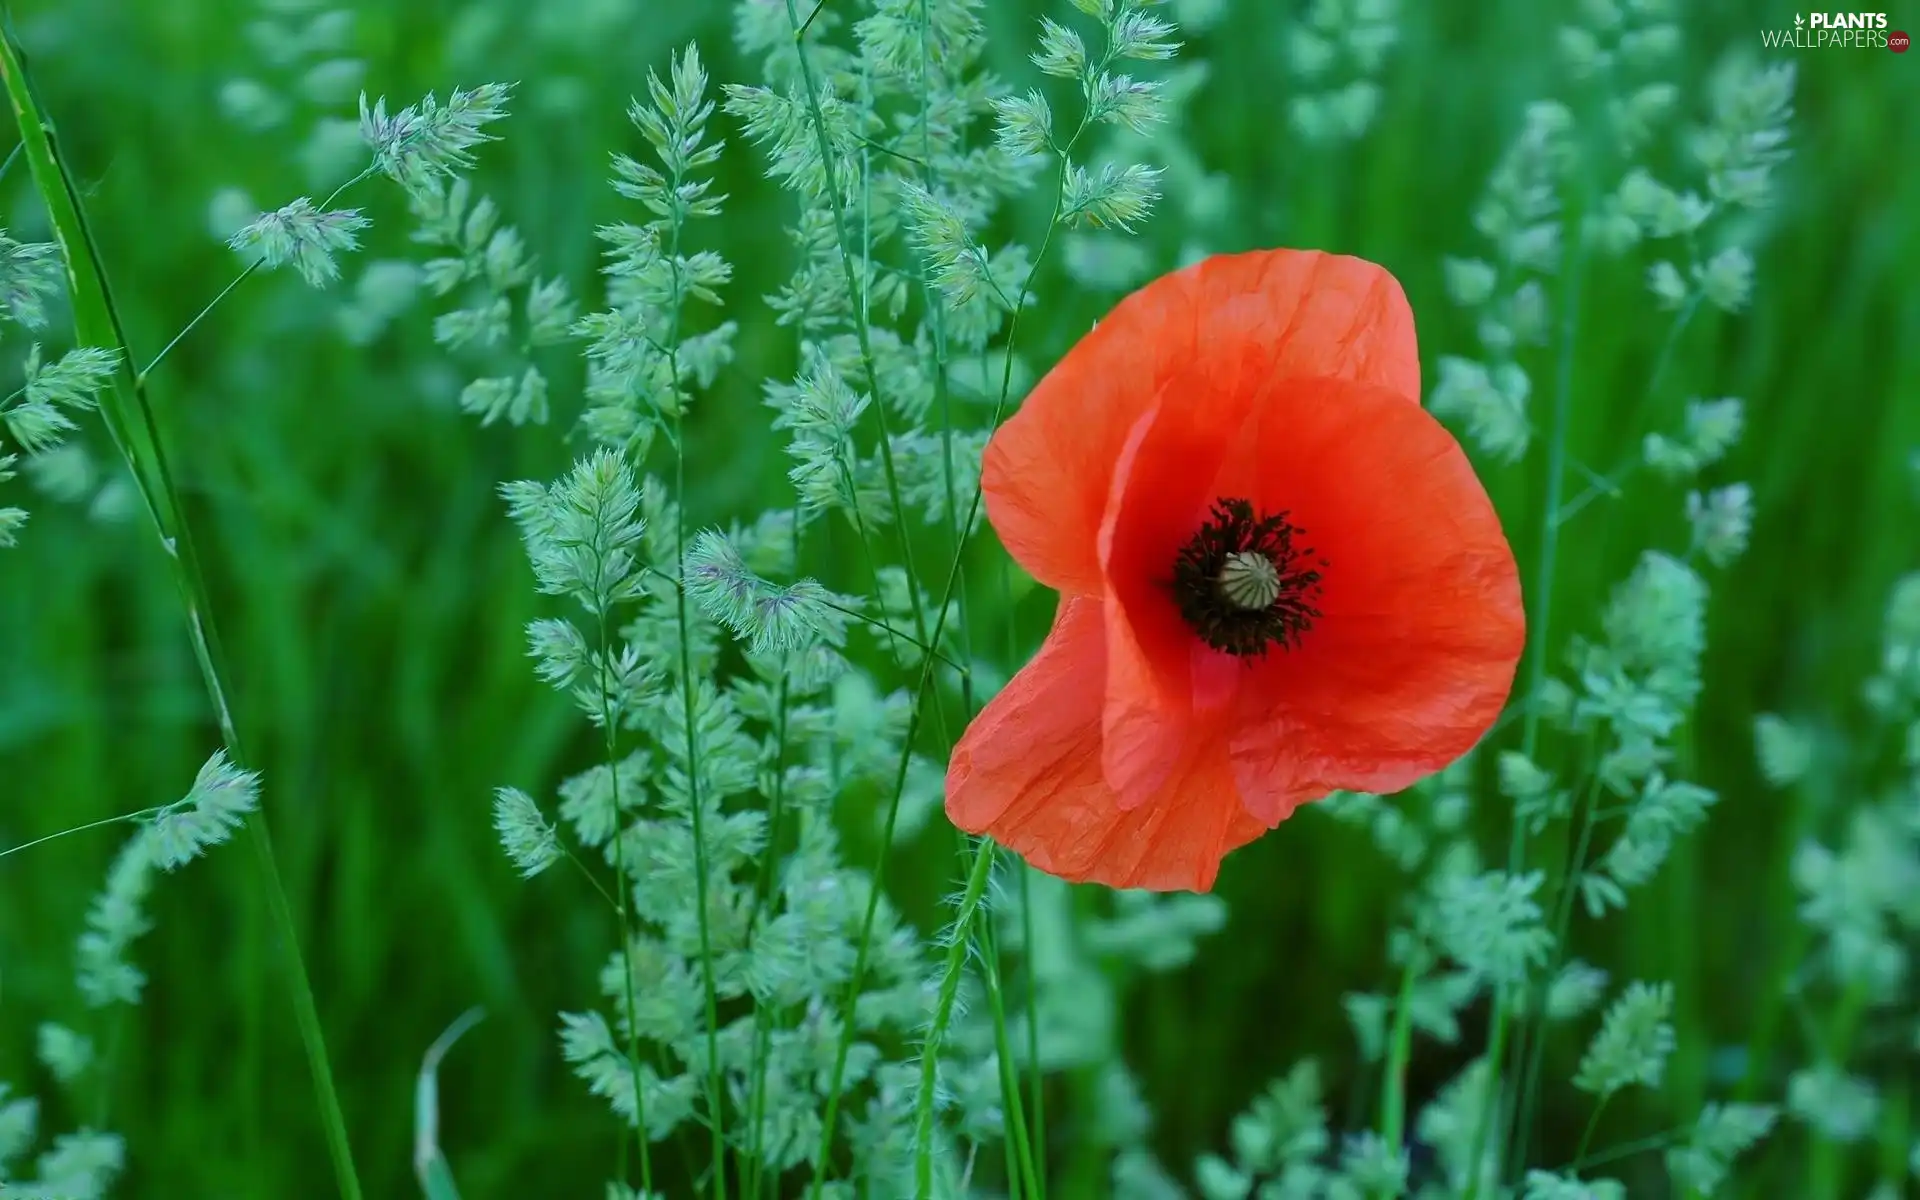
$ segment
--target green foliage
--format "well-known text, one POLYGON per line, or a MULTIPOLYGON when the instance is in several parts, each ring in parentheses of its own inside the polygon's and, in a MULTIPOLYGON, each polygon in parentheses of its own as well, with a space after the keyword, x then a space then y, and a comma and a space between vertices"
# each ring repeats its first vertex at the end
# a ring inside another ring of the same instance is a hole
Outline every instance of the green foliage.
POLYGON ((412 1164, 429 1196, 502 1194, 1334 1198, 1896 1195, 1919 1165, 1908 1114, 1920 873, 1920 584, 1906 539, 1915 420, 1906 283, 1920 176, 1891 96, 1898 56, 1758 52, 1748 9, 1610 0, 1452 12, 1367 0, 1258 5, 946 0, 643 7, 579 0, 420 14, 371 4, 265 0, 246 12, 77 0, 12 13, 136 359, 71 336, 67 274, 32 189, 0 191, 0 333, 0 879, 0 1195, 307 1195, 322 1171, 263 914, 292 905, 370 1195, 406 1194, 409 1072, 450 1015, 482 1000, 498 1016, 444 1065, 412 1164), (1335 796, 1231 861, 1218 898, 1071 889, 952 836, 938 816, 947 747, 1044 630, 1048 603, 985 542, 978 465, 992 427, 1121 291, 1204 252, 1278 243, 1360 252, 1395 269, 1418 312, 1432 409, 1470 445, 1522 558, 1534 642, 1507 719, 1476 754, 1401 796, 1335 796), (196 664, 166 579, 183 543, 128 538, 157 478, 122 468, 97 402, 125 367, 139 374, 201 545, 225 642, 196 664), (287 853, 283 885, 225 869, 181 871, 264 806, 287 853), (121 817, 157 787, 204 764, 182 800, 121 817), (231 719, 258 733, 255 758, 207 750, 231 719))
POLYGON ((1674 1000, 1671 985, 1649 985, 1635 981, 1607 1010, 1601 1028, 1589 1045, 1574 1079, 1575 1087, 1606 1097, 1627 1086, 1660 1087, 1666 1062, 1674 1047, 1675 1036, 1669 1018, 1674 1000))

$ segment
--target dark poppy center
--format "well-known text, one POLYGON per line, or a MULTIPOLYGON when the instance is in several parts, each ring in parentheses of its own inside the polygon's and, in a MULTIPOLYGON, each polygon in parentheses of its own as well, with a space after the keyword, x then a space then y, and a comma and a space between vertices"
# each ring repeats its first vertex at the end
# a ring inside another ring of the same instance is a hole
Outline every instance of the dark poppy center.
POLYGON ((1214 502, 1208 518, 1179 552, 1174 565, 1172 589, 1179 610, 1190 627, 1212 648, 1238 656, 1263 656, 1271 646, 1292 649, 1321 614, 1317 607, 1325 561, 1297 540, 1306 532, 1291 523, 1286 512, 1260 516, 1248 500, 1222 497, 1214 502))

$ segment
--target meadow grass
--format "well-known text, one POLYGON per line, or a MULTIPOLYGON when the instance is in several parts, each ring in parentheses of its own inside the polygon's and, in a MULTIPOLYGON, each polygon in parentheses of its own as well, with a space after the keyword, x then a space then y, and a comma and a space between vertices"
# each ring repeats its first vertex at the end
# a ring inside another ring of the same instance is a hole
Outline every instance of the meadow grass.
MULTIPOLYGON (((174 572, 96 421, 80 433, 97 466, 64 504, 21 488, 33 518, 0 557, 0 849, 177 799, 221 741, 262 778, 279 884, 229 852, 159 884, 135 959, 150 978, 143 1003, 95 1031, 108 1063, 64 1092, 35 1052, 42 1021, 81 1023, 73 948, 126 828, 79 833, 0 859, 0 1080, 41 1098, 48 1131, 101 1125, 127 1137, 126 1196, 328 1194, 328 1126, 313 1102, 281 911, 297 933, 362 1186, 372 1196, 413 1191, 415 1081, 426 1049, 470 1006, 487 1014, 439 1066, 439 1141, 463 1196, 597 1194, 617 1170, 678 1197, 730 1148, 695 1124, 645 1150, 569 1072, 556 1043, 557 1014, 589 1006, 621 921, 568 869, 522 884, 496 842, 490 798, 509 784, 550 805, 558 781, 623 751, 535 677, 523 629, 559 609, 537 593, 497 484, 564 478, 586 443, 562 438, 586 380, 577 345, 535 347, 559 424, 539 434, 473 420, 455 402, 476 364, 433 343, 431 298, 362 279, 370 263, 423 261, 401 191, 372 179, 343 198, 373 218, 340 283, 318 293, 289 271, 258 273, 196 326, 145 384, 200 565, 186 591, 219 621, 231 730, 212 708, 174 572)), ((1826 1059, 1912 1064, 1915 1007, 1794 984, 1817 937, 1800 913, 1809 836, 1838 846, 1898 766, 1897 735, 1872 735, 1861 685, 1880 668, 1889 591, 1916 566, 1920 369, 1903 349, 1920 331, 1920 192, 1910 55, 1761 51, 1758 32, 1793 15, 1701 3, 1680 9, 1683 44, 1670 70, 1688 120, 1701 116, 1710 73, 1729 50, 1797 69, 1791 149, 1772 204, 1736 235, 1755 250, 1754 292, 1742 312, 1657 312, 1639 258, 1584 262, 1572 311, 1553 276, 1551 337, 1530 359, 1534 444, 1518 463, 1477 456, 1517 551, 1552 669, 1569 636, 1600 637, 1607 596, 1652 546, 1687 553, 1686 490, 1635 474, 1588 496, 1694 397, 1744 397, 1747 430, 1704 483, 1752 485, 1751 545, 1712 579, 1700 699, 1674 743, 1674 771, 1720 799, 1624 910, 1599 923, 1570 913, 1573 952, 1613 978, 1672 984, 1663 1086, 1596 1104, 1572 1083, 1599 1011, 1538 1041, 1483 999, 1460 1013, 1460 1042, 1438 1045, 1399 1003, 1384 1067, 1357 1055, 1348 995, 1399 996, 1405 974, 1386 952, 1410 885, 1359 826, 1310 811, 1228 861, 1213 909, 1133 911, 1115 897, 970 869, 936 811, 913 841, 883 854, 889 783, 858 782, 836 799, 850 865, 883 861, 893 902, 929 935, 953 920, 962 889, 992 913, 969 928, 1005 953, 1007 980, 937 971, 956 1059, 1025 1063, 1028 997, 1047 989, 1110 997, 1042 1030, 1082 1048, 1042 1082, 993 1065, 982 1095, 961 1091, 940 1132, 994 1105, 1023 1119, 974 1169, 1056 1197, 1119 1194, 1110 1161, 1137 1136, 1197 1194, 1234 1196, 1233 1124, 1271 1081, 1316 1058, 1334 1130, 1415 1130, 1420 1112, 1504 1026, 1516 1080, 1537 1072, 1526 1163, 1549 1167, 1691 1122, 1707 1101, 1787 1102, 1790 1073, 1826 1059), (1755 718, 1769 712, 1811 733, 1812 766, 1769 783, 1755 757, 1755 718), (1090 1063, 1124 1055, 1153 1122, 1140 1135, 1090 1063)), ((254 22, 273 5, 10 4, 39 100, 55 123, 135 363, 150 362, 245 266, 221 241, 256 212, 329 191, 366 162, 348 123, 360 88, 399 103, 495 79, 520 81, 472 176, 540 261, 595 310, 602 224, 645 219, 607 184, 609 153, 648 154, 625 109, 695 41, 714 85, 762 80, 720 5, 322 6, 288 19, 312 44, 275 42, 254 22)), ((1064 239, 1043 263, 1017 329, 1023 376, 1055 359, 1119 293, 1088 279, 1133 253, 1152 274, 1202 251, 1294 244, 1361 254, 1394 270, 1413 301, 1430 390, 1442 355, 1476 355, 1476 316, 1451 302, 1444 259, 1488 253, 1471 219, 1531 100, 1567 91, 1552 5, 1401 6, 1372 119, 1357 139, 1309 138, 1274 115, 1313 90, 1293 53, 1307 5, 1174 4, 1186 63, 1207 67, 1164 128, 1112 151, 1169 168, 1164 201, 1128 245, 1064 239)), ((724 110, 710 124, 728 149, 708 168, 725 208, 688 235, 734 265, 723 292, 733 352, 651 465, 685 501, 675 537, 793 503, 784 435, 768 427, 761 386, 805 365, 762 301, 792 272, 795 201, 764 178, 765 158, 724 110)), ((985 549, 965 558, 962 624, 935 637, 962 480, 944 514, 910 543, 914 600, 898 608, 897 637, 942 645, 992 686, 1037 645, 1053 600, 985 549)), ((1889 1086, 1854 1146, 1788 1122, 1739 1165, 1728 1195, 1855 1196, 1908 1168, 1907 1095, 1889 1086)), ((891 532, 840 520, 808 526, 800 571, 845 592, 871 592, 875 563, 907 565, 891 532)), ((1041 15, 1081 21, 1064 2, 987 3, 987 65, 1026 88, 1041 15)), ((1487 752, 1457 784, 1488 864, 1499 865, 1514 822, 1487 752)), ((13 238, 46 241, 50 218, 25 164, 14 164, 0 196, 13 238)), ((1005 206, 993 229, 1036 246, 1056 197, 1046 176, 1005 206)), ((973 679, 946 679, 926 710, 922 752, 958 735, 973 679)), ((1657 1152, 1608 1164, 1634 1196, 1670 1194, 1657 1152)), ((914 689, 921 670, 869 637, 865 660, 891 688, 914 689)), ((1642 155, 1655 174, 1682 182, 1677 117, 1642 155)), ((1540 750, 1541 765, 1575 779, 1578 744, 1540 750)), ((1541 738, 1523 712, 1489 750, 1541 738)), ((1559 826, 1527 863, 1556 873, 1559 826)), ((930 1089, 908 1102, 914 1129, 934 1123, 930 1089)), ((956 425, 975 430, 994 408, 988 388, 956 425)), ((979 967, 962 938, 931 958, 979 967)), ((840 214, 839 246, 858 249, 855 212, 840 214)), ((9 371, 33 339, 8 327, 9 371)))

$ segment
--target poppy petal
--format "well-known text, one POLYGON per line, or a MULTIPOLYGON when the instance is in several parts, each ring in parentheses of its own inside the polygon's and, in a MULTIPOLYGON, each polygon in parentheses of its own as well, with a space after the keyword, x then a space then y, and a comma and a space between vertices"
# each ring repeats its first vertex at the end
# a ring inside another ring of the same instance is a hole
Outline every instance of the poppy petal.
POLYGON ((1066 593, 1091 594, 1102 589, 1096 545, 1118 461, 1134 424, 1164 395, 1181 409, 1204 404, 1209 396, 1242 396, 1254 366, 1263 380, 1333 376, 1370 382, 1418 399, 1418 367, 1411 311, 1397 282, 1381 267, 1355 258, 1283 249, 1217 256, 1161 278, 1126 297, 1061 359, 993 436, 984 455, 982 482, 989 517, 1009 553, 1037 580, 1066 593))
MULTIPOLYGON (((1244 388, 1201 388, 1190 404, 1155 403, 1136 421, 1117 463, 1097 545, 1103 574, 1107 667, 1103 721, 1103 769, 1126 810, 1145 804, 1164 786, 1190 739, 1207 735, 1195 703, 1194 654, 1204 649, 1180 617, 1167 586, 1174 557, 1204 512, 1211 481, 1229 448, 1219 429, 1237 429, 1246 420, 1244 388)), ((1224 697, 1215 688, 1208 693, 1218 709, 1224 697)))
MULTIPOLYGON (((1417 346, 1412 312, 1398 281, 1384 268, 1367 260, 1315 251, 1274 250, 1212 256, 1195 266, 1212 321, 1265 348, 1269 379, 1342 378, 1384 386, 1416 401, 1421 396, 1417 346)), ((1208 327, 1202 343, 1209 354, 1219 351, 1219 342, 1208 327)))
POLYGON ((1123 604, 1111 594, 1102 603, 1107 652, 1106 677, 1101 716, 1103 774, 1121 809, 1131 811, 1149 802, 1164 789, 1192 740, 1204 736, 1185 692, 1165 693, 1157 681, 1153 655, 1141 645, 1123 604))
POLYGON ((1337 789, 1392 792, 1444 767, 1471 748, 1496 719, 1509 694, 1524 639, 1524 615, 1516 565, 1496 512, 1459 444, 1437 420, 1390 389, 1334 380, 1291 383, 1250 417, 1217 484, 1225 493, 1247 495, 1265 512, 1287 511, 1308 545, 1326 559, 1317 619, 1297 648, 1254 661, 1238 692, 1231 740, 1234 777, 1251 813, 1270 825, 1283 819, 1297 803, 1337 789))
POLYGON ((1073 881, 1160 890, 1209 890, 1225 854, 1265 831, 1239 803, 1223 744, 1189 745, 1151 801, 1124 812, 1101 767, 1101 737, 1105 664, 1102 604, 1096 597, 1064 597, 1047 640, 1038 654, 973 720, 953 752, 947 778, 946 813, 959 828, 988 835, 1025 857, 1034 867, 1073 881))

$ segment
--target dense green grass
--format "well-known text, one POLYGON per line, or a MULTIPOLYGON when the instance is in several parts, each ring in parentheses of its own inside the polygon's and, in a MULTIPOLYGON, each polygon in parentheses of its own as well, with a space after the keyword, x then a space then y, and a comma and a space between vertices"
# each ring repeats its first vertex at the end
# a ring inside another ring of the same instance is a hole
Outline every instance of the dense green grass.
MULTIPOLYGON (((446 1067, 444 1138, 468 1196, 593 1194, 612 1157, 613 1129, 557 1061, 553 1014, 586 994, 612 931, 568 879, 519 884, 494 843, 486 805, 496 784, 544 788, 591 756, 590 737, 532 676, 520 630, 539 608, 494 481, 556 475, 566 461, 555 441, 478 428, 451 405, 459 384, 416 310, 364 349, 328 328, 337 299, 272 276, 251 280, 155 376, 155 395, 197 528, 236 675, 238 718, 256 757, 369 1196, 408 1194, 413 1074, 428 1043, 470 1004, 490 1013, 446 1067)), ((1855 781, 1836 776, 1794 797, 1766 790, 1752 765, 1752 717, 1782 711, 1844 737, 1874 658, 1888 584, 1920 563, 1909 456, 1920 443, 1920 128, 1911 120, 1920 56, 1803 51, 1795 143, 1745 316, 1703 317, 1688 330, 1659 411, 1695 394, 1746 397, 1751 431, 1719 476, 1753 483, 1758 516, 1751 550, 1716 585, 1706 686, 1684 766, 1724 802, 1628 914, 1575 944, 1623 977, 1672 978, 1679 993, 1675 1112, 1753 1072, 1766 1096, 1803 1052, 1772 1006, 1794 920, 1784 867, 1800 830, 1836 828, 1855 781)), ((1535 4, 1411 5, 1375 129, 1350 151, 1297 145, 1271 117, 1285 82, 1280 4, 1229 0, 1225 19, 1191 48, 1213 73, 1177 134, 1230 185, 1230 206, 1202 235, 1208 249, 1308 245, 1373 257, 1402 278, 1421 322, 1423 358, 1468 347, 1472 331, 1442 296, 1440 256, 1474 249, 1469 212, 1525 101, 1552 84, 1551 16, 1535 4)), ((44 101, 61 128, 137 351, 149 357, 231 277, 235 261, 206 228, 213 194, 238 185, 265 209, 312 188, 285 139, 224 121, 216 92, 226 78, 265 69, 242 33, 245 0, 43 0, 10 6, 44 101)), ((0 847, 177 797, 217 739, 150 531, 40 504, 25 544, 0 556, 0 847)), ((108 1115, 135 1150, 126 1196, 321 1196, 325 1153, 254 872, 243 854, 221 854, 157 892, 158 929, 138 951, 154 980, 138 1019, 121 1030, 112 1092, 61 1124, 108 1115)), ((1268 1077, 1310 1052, 1344 1073, 1352 1052, 1340 995, 1390 985, 1383 947, 1399 880, 1355 834, 1309 815, 1231 859, 1221 881, 1233 918, 1193 965, 1127 998, 1127 1046, 1156 1110, 1159 1146, 1175 1164, 1221 1143, 1226 1122, 1268 1077)), ((516 3, 353 5, 367 90, 401 99, 495 78, 524 81, 502 142, 483 151, 481 177, 548 266, 585 283, 597 252, 590 230, 616 214, 605 157, 636 142, 622 108, 673 46, 698 37, 719 81, 744 77, 718 4, 569 2, 538 18, 516 3)), ((758 304, 789 268, 778 229, 790 202, 759 178, 759 157, 739 144, 720 166, 730 212, 707 236, 740 268, 728 300, 744 327, 738 363, 695 417, 690 505, 700 520, 781 502, 783 460, 756 407, 760 379, 791 370, 793 344, 758 304)), ((72 944, 117 835, 76 835, 0 862, 0 1079, 31 1081, 33 1025, 72 1010, 72 944)), ((1572 459, 1605 472, 1638 446, 1639 398, 1661 335, 1634 269, 1592 278, 1574 368, 1572 459)), ((1678 496, 1654 487, 1594 506, 1567 527, 1551 620, 1560 631, 1592 630, 1605 590, 1649 543, 1681 537, 1678 496)), ((1791 17, 1721 2, 1694 6, 1684 20, 1697 79, 1726 47, 1759 54, 1758 29, 1791 17)), ((1544 488, 1539 456, 1485 473, 1530 580, 1544 488)), ((1042 290, 1032 354, 1044 364, 1110 302, 1055 278, 1042 290)), ((1023 80, 1038 0, 991 3, 1000 69, 1023 80)), ((18 169, 0 185, 0 214, 18 237, 43 228, 39 203, 18 169)), ((930 926, 950 868, 933 852, 899 886, 930 926)), ((403 212, 372 190, 369 256, 405 256, 403 212)), ((1546 1158, 1568 1158, 1586 1116, 1550 1091, 1546 1158)), ((1173 217, 1144 232, 1158 264, 1171 267, 1187 238, 1173 217)), ((1030 647, 1052 603, 1036 592, 1006 614, 1030 647)), ((1460 1065, 1423 1051, 1414 1061, 1412 1093, 1423 1096, 1460 1065)), ((1621 1105, 1618 1137, 1672 1122, 1655 1106, 1634 1127, 1621 1105)), ((1554 1046, 1547 1078, 1568 1077, 1577 1045, 1554 1046)))

